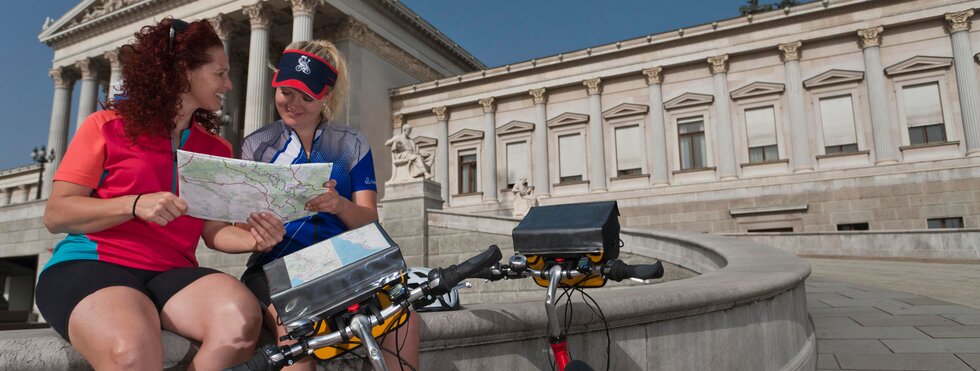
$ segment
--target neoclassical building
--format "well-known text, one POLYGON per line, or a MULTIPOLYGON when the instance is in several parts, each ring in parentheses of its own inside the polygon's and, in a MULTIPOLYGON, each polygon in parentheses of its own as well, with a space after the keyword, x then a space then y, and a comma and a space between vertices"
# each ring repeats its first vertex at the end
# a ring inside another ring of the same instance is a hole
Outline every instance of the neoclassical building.
POLYGON ((390 92, 394 127, 409 124, 415 129, 417 144, 436 155, 434 174, 448 210, 507 216, 512 203, 511 185, 525 177, 542 204, 617 199, 627 226, 694 230, 704 232, 811 232, 862 229, 924 229, 932 227, 980 227, 980 83, 977 78, 980 37, 971 23, 980 1, 892 1, 830 0, 694 26, 401 87, 390 92))

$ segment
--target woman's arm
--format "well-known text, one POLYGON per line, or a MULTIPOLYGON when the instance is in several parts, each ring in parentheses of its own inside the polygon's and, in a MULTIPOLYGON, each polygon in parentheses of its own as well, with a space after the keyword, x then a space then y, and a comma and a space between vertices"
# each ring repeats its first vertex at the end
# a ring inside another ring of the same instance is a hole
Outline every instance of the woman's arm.
POLYGON ((202 235, 206 245, 210 248, 227 253, 264 252, 269 250, 281 241, 285 233, 284 225, 281 220, 268 213, 252 213, 245 224, 233 225, 229 223, 217 221, 206 221, 202 235))
POLYGON ((353 201, 347 199, 339 195, 335 190, 336 180, 329 180, 326 185, 326 191, 322 194, 309 201, 306 205, 306 210, 321 212, 327 212, 336 215, 350 229, 358 228, 378 219, 376 199, 377 195, 376 191, 370 190, 355 191, 352 195, 353 201))
POLYGON ((44 217, 45 226, 52 233, 65 233, 82 234, 102 231, 126 222, 135 216, 145 220, 163 226, 187 212, 187 204, 171 192, 160 192, 138 195, 128 195, 107 199, 102 199, 91 197, 93 189, 82 185, 64 181, 54 181, 52 187, 52 192, 46 206, 44 217))

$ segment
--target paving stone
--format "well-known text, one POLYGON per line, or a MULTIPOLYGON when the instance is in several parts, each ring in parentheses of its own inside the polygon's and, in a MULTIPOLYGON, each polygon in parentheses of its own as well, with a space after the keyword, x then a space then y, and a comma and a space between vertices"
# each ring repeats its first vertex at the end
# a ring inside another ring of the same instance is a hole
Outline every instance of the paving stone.
MULTIPOLYGON (((965 354, 963 353, 957 353, 956 355, 962 360, 973 368, 976 369, 980 369, 980 353, 965 354)), ((818 365, 819 363, 819 357, 818 359, 818 365)))
POLYGON ((893 299, 879 298, 866 299, 862 298, 858 299, 844 298, 829 298, 827 299, 820 299, 820 301, 834 307, 860 307, 883 306, 900 306, 904 304, 893 299))
POLYGON ((928 338, 927 335, 913 327, 879 327, 823 326, 815 328, 817 339, 911 339, 928 338))
POLYGON ((818 354, 844 354, 848 353, 871 354, 888 354, 892 353, 881 341, 868 339, 828 339, 826 340, 818 338, 817 343, 817 348, 818 354))
POLYGON ((926 314, 975 314, 980 315, 980 310, 960 305, 924 305, 920 306, 877 306, 877 308, 890 314, 897 315, 926 314))
POLYGON ((884 312, 874 307, 828 307, 826 308, 813 308, 808 311, 813 316, 848 316, 856 314, 880 314, 884 312))
POLYGON ((946 314, 942 317, 948 318, 961 324, 966 325, 980 325, 980 314, 946 314))
POLYGON ((948 305, 953 304, 946 301, 925 297, 920 298, 907 298, 895 299, 895 300, 911 305, 948 305))
POLYGON ((818 354, 817 358, 816 367, 823 370, 840 370, 839 366, 833 354, 818 354))
POLYGON ((921 298, 921 296, 915 294, 889 290, 868 288, 864 287, 860 288, 852 287, 836 291, 842 295, 852 298, 870 299, 873 298, 897 299, 908 298, 921 298))
POLYGON ((938 315, 903 315, 895 316, 883 313, 867 314, 861 313, 859 314, 851 315, 850 318, 859 324, 866 327, 879 326, 951 326, 959 324, 954 321, 938 315))
POLYGON ((967 326, 957 325, 952 326, 917 326, 918 329, 923 332, 934 338, 980 338, 980 326, 976 325, 967 326))
POLYGON ((890 349, 896 353, 967 353, 976 352, 980 347, 980 338, 966 338, 964 339, 888 339, 880 340, 890 349))
POLYGON ((826 317, 820 316, 818 317, 813 317, 814 326, 818 328, 823 327, 830 327, 847 328, 845 327, 858 328, 862 326, 856 322, 848 317, 843 316, 839 317, 826 317))
POLYGON ((952 354, 841 354, 836 357, 842 369, 867 370, 951 370, 959 370, 972 371, 971 367, 952 354))

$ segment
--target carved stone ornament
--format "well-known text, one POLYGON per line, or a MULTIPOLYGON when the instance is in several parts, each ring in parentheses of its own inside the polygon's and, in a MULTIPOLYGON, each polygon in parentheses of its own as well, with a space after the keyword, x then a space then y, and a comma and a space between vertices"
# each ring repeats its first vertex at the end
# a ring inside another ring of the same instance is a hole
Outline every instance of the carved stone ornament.
POLYGON ((98 76, 98 70, 96 67, 96 63, 92 59, 86 58, 76 62, 75 65, 80 71, 82 79, 96 79, 98 76))
POLYGON ((952 33, 960 31, 969 31, 971 28, 970 18, 974 15, 974 9, 969 9, 965 11, 954 13, 946 13, 945 18, 949 24, 948 27, 948 32, 952 33))
POLYGON ((589 96, 596 95, 601 93, 601 78, 594 78, 592 79, 588 79, 583 81, 583 85, 587 87, 587 93, 589 96))
POLYGON ((291 0, 292 12, 294 17, 298 15, 310 15, 322 4, 322 0, 291 0))
POLYGON ((529 94, 533 97, 533 103, 536 105, 543 104, 547 103, 546 88, 538 88, 529 90, 529 94))
POLYGON ((663 68, 658 66, 659 67, 647 68, 643 69, 642 72, 646 77, 646 81, 648 85, 659 84, 663 83, 663 68))
POLYGON ((110 65, 110 69, 114 71, 118 71, 122 69, 121 63, 119 59, 119 49, 114 49, 104 53, 103 55, 110 65))
POLYGON ((513 197, 513 216, 518 217, 525 216, 531 207, 538 206, 538 201, 536 197, 532 195, 535 186, 529 186, 526 177, 520 177, 511 190, 513 197))
POLYGON ((797 41, 778 45, 778 49, 782 52, 781 55, 783 61, 798 60, 800 59, 800 49, 802 45, 802 41, 797 41))
POLYGON ((75 79, 75 75, 65 68, 57 67, 49 70, 49 75, 54 81, 56 88, 63 88, 70 89, 74 83, 75 79))
POLYGON ((437 121, 448 121, 449 117, 449 113, 448 108, 447 106, 441 106, 432 109, 432 112, 436 115, 437 121))
POLYGON ((495 112, 495 110, 494 97, 490 97, 488 98, 480 99, 478 102, 483 108, 484 113, 491 113, 495 112))
POLYGON ((207 18, 208 21, 219 37, 223 41, 228 39, 231 33, 232 28, 232 24, 228 21, 227 17, 222 14, 219 14, 213 17, 207 18))
POLYGON ((272 19, 273 12, 266 3, 261 1, 251 5, 243 6, 243 13, 247 15, 252 28, 262 28, 269 29, 272 19))
POLYGON ((874 27, 858 30, 857 33, 861 38, 861 42, 862 48, 865 48, 875 46, 879 46, 881 41, 880 35, 883 31, 883 26, 874 27))
POLYGON ((356 40, 364 46, 397 65, 406 69, 409 73, 423 81, 431 81, 443 78, 444 76, 416 58, 371 30, 365 25, 352 17, 346 17, 341 23, 335 33, 331 38, 335 40, 348 39, 356 40))
POLYGON ((405 124, 404 115, 402 114, 396 114, 392 116, 393 127, 396 128, 400 128, 405 124))
POLYGON ((432 179, 433 177, 431 170, 434 160, 434 156, 430 153, 420 151, 417 144, 410 137, 412 126, 407 124, 402 126, 400 133, 394 136, 385 142, 385 146, 391 150, 392 162, 392 176, 387 183, 400 183, 414 180, 415 179, 432 179))
POLYGON ((83 23, 103 16, 107 14, 112 13, 131 4, 136 2, 138 0, 105 0, 98 4, 91 6, 88 11, 83 14, 79 20, 73 23, 74 24, 83 23))
POLYGON ((710 66, 712 74, 723 73, 727 72, 728 68, 728 54, 718 56, 708 57, 707 60, 710 66))

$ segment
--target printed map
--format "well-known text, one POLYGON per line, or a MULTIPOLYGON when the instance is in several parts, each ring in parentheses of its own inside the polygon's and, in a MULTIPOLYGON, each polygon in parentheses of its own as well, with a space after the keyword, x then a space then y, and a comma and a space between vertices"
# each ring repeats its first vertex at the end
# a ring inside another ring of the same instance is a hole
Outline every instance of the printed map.
POLYGON ((349 231, 305 248, 283 258, 290 279, 291 287, 295 287, 332 272, 341 267, 351 264, 381 251, 393 245, 381 231, 376 223, 372 223, 363 227, 349 231))
POLYGON ((332 163, 289 165, 272 164, 219 157, 178 150, 177 157, 180 196, 188 203, 188 215, 203 219, 232 222, 246 221, 250 213, 263 211, 272 213, 284 221, 292 220, 312 214, 304 209, 305 202, 324 192, 323 184, 328 181, 332 168, 332 163))

